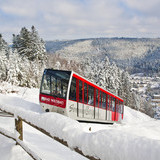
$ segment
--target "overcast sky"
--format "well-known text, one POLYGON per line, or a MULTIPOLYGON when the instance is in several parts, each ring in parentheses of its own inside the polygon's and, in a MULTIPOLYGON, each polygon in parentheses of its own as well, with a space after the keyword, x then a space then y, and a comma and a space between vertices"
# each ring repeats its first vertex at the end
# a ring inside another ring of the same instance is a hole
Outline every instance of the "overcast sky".
POLYGON ((21 28, 26 26, 29 30, 33 24, 38 31, 40 35, 44 40, 67 39, 91 38, 94 37, 160 37, 160 0, 0 0, 0 32, 6 41, 11 42, 12 38, 12 34, 18 34, 21 28))

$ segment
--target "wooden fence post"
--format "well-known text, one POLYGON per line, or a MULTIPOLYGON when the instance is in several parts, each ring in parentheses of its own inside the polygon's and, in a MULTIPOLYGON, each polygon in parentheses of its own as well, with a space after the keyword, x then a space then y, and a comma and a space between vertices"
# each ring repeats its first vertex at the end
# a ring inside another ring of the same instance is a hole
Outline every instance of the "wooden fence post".
POLYGON ((18 117, 18 119, 15 119, 15 126, 16 130, 20 135, 18 138, 23 141, 23 130, 22 119, 18 117))

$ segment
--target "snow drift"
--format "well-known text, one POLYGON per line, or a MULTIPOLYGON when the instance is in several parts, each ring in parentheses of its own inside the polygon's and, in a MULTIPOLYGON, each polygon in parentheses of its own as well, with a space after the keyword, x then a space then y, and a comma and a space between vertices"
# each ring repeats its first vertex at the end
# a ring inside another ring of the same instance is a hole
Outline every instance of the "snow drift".
POLYGON ((33 94, 26 94, 26 98, 20 98, 20 95, 4 95, 0 94, 0 108, 5 110, 11 112, 15 113, 15 115, 20 116, 26 120, 48 131, 51 135, 67 141, 68 145, 72 148, 78 147, 86 155, 94 156, 99 158, 103 160, 111 159, 112 160, 143 160, 141 159, 150 160, 155 160, 160 159, 159 149, 160 147, 160 121, 155 120, 149 117, 142 113, 133 110, 125 106, 124 119, 122 123, 123 124, 106 125, 90 124, 80 123, 74 120, 59 114, 55 113, 43 113, 39 105, 35 103, 35 100, 31 103, 32 95, 38 95, 38 90, 29 90, 33 94), (91 126, 91 131, 87 130, 91 126), (30 99, 30 102, 27 100, 24 99, 30 99))

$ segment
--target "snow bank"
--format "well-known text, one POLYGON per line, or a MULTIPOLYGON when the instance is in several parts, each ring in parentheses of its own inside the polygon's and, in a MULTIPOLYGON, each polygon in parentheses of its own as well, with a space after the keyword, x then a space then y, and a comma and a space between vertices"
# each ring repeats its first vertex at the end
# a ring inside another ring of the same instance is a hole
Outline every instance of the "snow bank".
POLYGON ((9 95, 15 97, 13 98, 17 97, 30 102, 34 103, 39 104, 39 89, 35 88, 29 89, 31 88, 24 87, 20 87, 12 85, 6 82, 4 82, 0 84, 0 93, 4 94, 5 95, 9 95))
MULTIPOLYGON (((83 124, 62 115, 55 113, 43 113, 40 106, 35 103, 29 102, 20 98, 11 96, 5 95, 0 94, 0 108, 4 109, 7 111, 15 113, 18 117, 18 115, 30 122, 44 129, 52 135, 64 140, 67 141, 68 145, 72 148, 78 147, 84 154, 97 157, 103 160, 136 160, 143 160, 141 159, 150 160, 156 160, 160 159, 159 149, 160 147, 160 122, 153 119, 144 114, 126 107, 124 113, 124 119, 122 124, 106 125, 83 124), (91 125, 92 131, 87 130, 91 125)), ((28 100, 29 98, 31 95, 27 95, 28 100)))
MULTIPOLYGON (((18 108, 20 108, 34 112, 43 113, 43 111, 39 104, 38 104, 31 102, 27 101, 29 100, 22 99, 22 98, 17 96, 17 97, 9 95, 6 95, 0 94, 0 103, 2 106, 6 106, 7 107, 8 105, 10 109, 13 108, 16 110, 18 108)), ((33 94, 29 95, 32 96, 32 95, 33 94)))
POLYGON ((138 123, 146 121, 149 121, 153 119, 151 118, 147 115, 143 113, 130 108, 126 106, 124 106, 124 116, 123 123, 127 124, 130 123, 138 123))
MULTIPOLYGON (((39 113, 34 111, 34 108, 37 108, 37 104, 33 104, 27 108, 26 106, 20 107, 15 106, 16 101, 11 105, 12 98, 7 96, 5 98, 1 95, 3 97, 0 101, 0 108, 14 113, 18 116, 20 116, 30 122, 44 129, 49 132, 53 136, 55 136, 67 141, 68 145, 72 148, 78 147, 84 154, 93 156, 98 157, 103 160, 108 159, 132 160, 139 160, 143 159, 150 160, 156 160, 160 158, 159 151, 160 145, 160 141, 155 140, 125 132, 123 130, 117 129, 117 125, 109 129, 101 130, 94 132, 85 132, 83 129, 83 125, 76 121, 62 115, 55 113, 39 113), (5 100, 9 99, 5 104, 1 102, 5 99, 5 100)), ((127 116, 125 122, 130 121, 136 115, 143 118, 135 118, 137 122, 138 119, 145 120, 151 119, 147 116, 142 115, 136 112, 131 113, 131 109, 127 109, 129 110, 124 114, 128 113, 131 118, 130 120, 127 116)), ((25 101, 22 101, 22 104, 25 104, 25 101)), ((17 101, 17 98, 14 99, 17 101)))
POLYGON ((32 160, 32 159, 20 146, 16 145, 15 146, 15 141, 13 141, 13 140, 6 137, 2 135, 0 135, 0 157, 1 157, 0 159, 5 160, 23 160, 21 159, 26 160, 32 160))

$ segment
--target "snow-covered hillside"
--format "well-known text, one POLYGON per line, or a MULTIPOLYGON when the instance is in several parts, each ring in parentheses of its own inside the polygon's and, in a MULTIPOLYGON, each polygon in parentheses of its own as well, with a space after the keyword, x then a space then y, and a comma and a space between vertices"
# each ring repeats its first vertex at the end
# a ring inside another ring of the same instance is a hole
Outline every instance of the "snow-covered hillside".
POLYGON ((101 61, 102 60, 107 56, 110 60, 112 62, 114 61, 117 65, 117 66, 122 68, 130 72, 131 73, 136 73, 143 72, 147 74, 151 74, 156 73, 158 72, 160 55, 160 39, 158 38, 97 38, 93 39, 80 40, 52 41, 47 41, 46 44, 46 48, 47 52, 56 54, 63 58, 65 58, 69 60, 74 60, 78 62, 82 62, 83 61, 87 58, 91 58, 92 57, 97 60, 97 59, 101 61))
MULTIPOLYGON (((160 147, 160 121, 151 118, 144 114, 126 107, 124 113, 125 114, 124 119, 121 124, 108 125, 94 124, 80 123, 67 117, 54 113, 44 113, 39 105, 38 99, 39 89, 32 89, 22 88, 14 86, 9 86, 8 84, 0 85, 0 108, 6 107, 6 109, 11 110, 17 113, 17 114, 22 113, 24 114, 26 118, 31 117, 30 120, 33 121, 37 121, 37 125, 41 120, 41 125, 45 127, 53 134, 61 138, 66 140, 71 148, 75 148, 76 146, 83 151, 84 154, 93 156, 98 157, 103 160, 108 160, 106 159, 115 160, 143 160, 141 159, 150 160, 156 160, 160 159, 159 149, 160 147), (89 129, 91 126, 91 132, 89 129), (35 115, 32 117, 30 116, 35 115)), ((56 142, 24 123, 24 143, 41 158, 46 160, 57 159, 61 160, 66 159, 87 159, 80 155, 56 142)), ((15 146, 15 142, 1 135, 0 136, 0 154, 2 159, 4 160, 31 159, 19 146, 15 146)), ((4 118, 0 117, 0 130, 3 128, 10 131, 14 133, 13 126, 13 118, 4 118)))
POLYGON ((120 60, 128 59, 138 57, 143 57, 149 52, 156 50, 159 45, 160 39, 150 39, 144 38, 140 39, 132 38, 96 38, 94 39, 79 40, 53 41, 47 41, 46 44, 46 48, 49 53, 58 53, 69 58, 73 58, 78 57, 82 59, 82 55, 87 56, 88 54, 91 56, 96 55, 94 56, 100 55, 100 50, 104 52, 101 54, 106 54, 110 57, 120 60), (66 56, 69 54, 71 56, 66 56), (98 52, 95 51, 98 50, 98 52))

